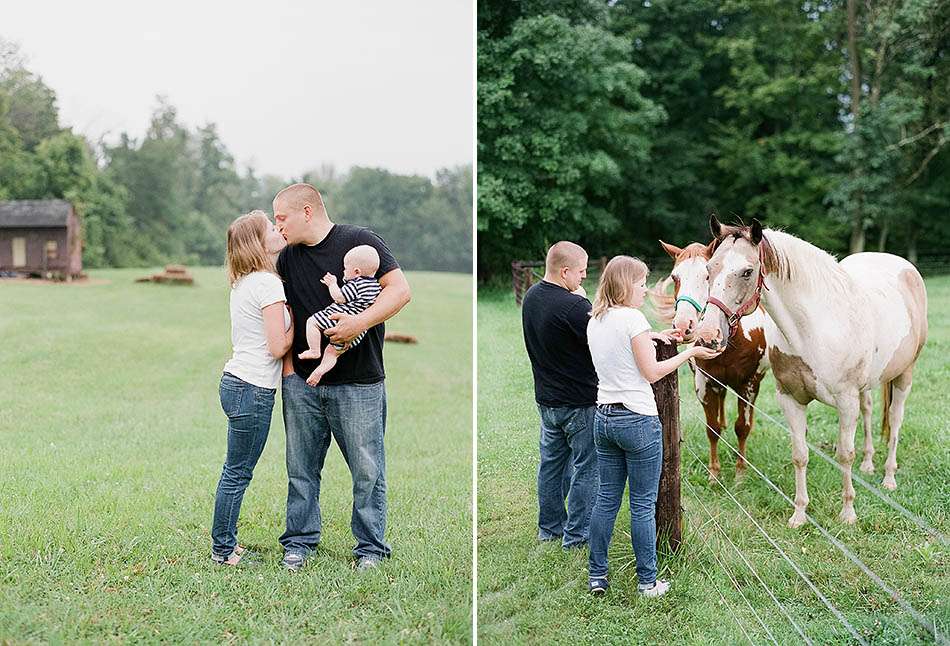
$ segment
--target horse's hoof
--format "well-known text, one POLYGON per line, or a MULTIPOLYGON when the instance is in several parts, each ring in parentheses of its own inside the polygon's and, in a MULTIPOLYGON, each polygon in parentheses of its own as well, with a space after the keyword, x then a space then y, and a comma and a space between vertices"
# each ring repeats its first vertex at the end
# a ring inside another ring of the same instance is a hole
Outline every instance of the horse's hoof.
POLYGON ((717 472, 711 472, 708 477, 708 483, 711 485, 716 485, 719 481, 719 473, 717 472))
POLYGON ((887 476, 883 479, 882 486, 891 491, 895 490, 897 486, 896 481, 894 476, 887 476))
POLYGON ((869 461, 863 461, 860 466, 860 471, 866 474, 874 474, 874 467, 873 462, 869 461))
POLYGON ((808 520, 805 516, 804 512, 796 511, 788 521, 788 527, 794 529, 799 527, 803 525, 808 520))
POLYGON ((740 484, 745 480, 746 476, 746 469, 737 469, 735 473, 735 479, 734 477, 735 484, 740 484))
POLYGON ((857 518, 856 514, 853 509, 847 511, 843 510, 839 515, 839 521, 845 524, 852 525, 857 522, 857 518))

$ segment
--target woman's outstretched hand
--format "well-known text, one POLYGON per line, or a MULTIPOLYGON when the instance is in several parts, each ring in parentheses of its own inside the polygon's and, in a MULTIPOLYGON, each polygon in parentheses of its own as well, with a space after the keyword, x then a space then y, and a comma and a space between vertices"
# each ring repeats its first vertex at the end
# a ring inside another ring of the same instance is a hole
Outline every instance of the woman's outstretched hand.
POLYGON ((694 345, 691 349, 694 358, 705 360, 713 359, 718 356, 723 352, 724 348, 720 349, 714 349, 703 346, 694 345))
POLYGON ((683 343, 683 336, 681 331, 674 328, 671 328, 657 333, 651 333, 651 337, 654 341, 658 341, 664 343, 683 343))

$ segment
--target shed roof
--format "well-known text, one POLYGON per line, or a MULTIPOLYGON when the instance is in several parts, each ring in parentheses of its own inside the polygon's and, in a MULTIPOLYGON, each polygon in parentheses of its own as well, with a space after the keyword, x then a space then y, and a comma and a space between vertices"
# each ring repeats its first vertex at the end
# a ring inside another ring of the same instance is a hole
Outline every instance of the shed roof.
POLYGON ((66 227, 72 204, 64 200, 15 200, 13 201, 0 201, 0 228, 66 227))

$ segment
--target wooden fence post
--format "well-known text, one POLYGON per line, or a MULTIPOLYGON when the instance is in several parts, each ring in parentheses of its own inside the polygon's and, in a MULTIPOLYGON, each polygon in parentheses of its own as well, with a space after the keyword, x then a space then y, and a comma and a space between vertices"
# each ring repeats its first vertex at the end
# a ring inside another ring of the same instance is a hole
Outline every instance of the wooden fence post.
MULTIPOLYGON (((656 507, 657 543, 667 541, 670 549, 675 551, 682 542, 682 517, 680 495, 680 442, 681 434, 679 410, 678 375, 675 371, 652 384, 663 432, 663 461, 656 507)), ((670 358, 678 354, 676 344, 658 343, 656 349, 658 362, 670 358)))
POLYGON ((520 307, 521 305, 523 293, 521 289, 521 261, 511 261, 512 275, 512 286, 515 298, 516 305, 520 307))

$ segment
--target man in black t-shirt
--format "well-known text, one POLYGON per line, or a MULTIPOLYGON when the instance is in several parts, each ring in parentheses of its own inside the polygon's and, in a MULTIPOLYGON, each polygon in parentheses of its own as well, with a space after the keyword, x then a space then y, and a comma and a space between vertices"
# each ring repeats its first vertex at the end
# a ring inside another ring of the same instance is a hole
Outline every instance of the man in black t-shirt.
POLYGON ((384 321, 396 314, 411 298, 408 283, 384 240, 370 230, 352 225, 333 224, 329 219, 319 192, 309 184, 295 184, 280 191, 273 202, 276 225, 289 244, 278 257, 277 265, 294 321, 294 342, 284 361, 282 386, 283 416, 287 436, 286 461, 289 481, 285 532, 279 540, 284 548, 283 565, 290 570, 299 569, 320 540, 322 527, 319 502, 322 467, 333 435, 351 471, 353 490, 351 527, 357 543, 353 551, 359 570, 373 567, 392 552, 384 537, 387 513, 384 438, 386 415, 383 357, 384 321), (307 350, 306 319, 333 302, 327 286, 320 281, 326 274, 343 275, 343 255, 358 245, 371 245, 381 257, 376 277, 382 289, 374 304, 359 314, 332 314, 337 325, 326 330, 321 343, 347 344, 366 330, 367 334, 359 344, 341 354, 336 365, 315 388, 305 382, 319 361, 300 359, 298 355, 307 350))
POLYGON ((561 540, 563 548, 581 547, 588 542, 590 517, 599 481, 593 435, 593 424, 597 393, 597 380, 587 343, 586 329, 592 305, 586 298, 575 293, 586 276, 588 256, 581 246, 562 240, 548 250, 544 279, 528 290, 522 303, 523 334, 534 377, 535 397, 541 418, 540 439, 540 462, 538 472, 539 540, 561 540))

